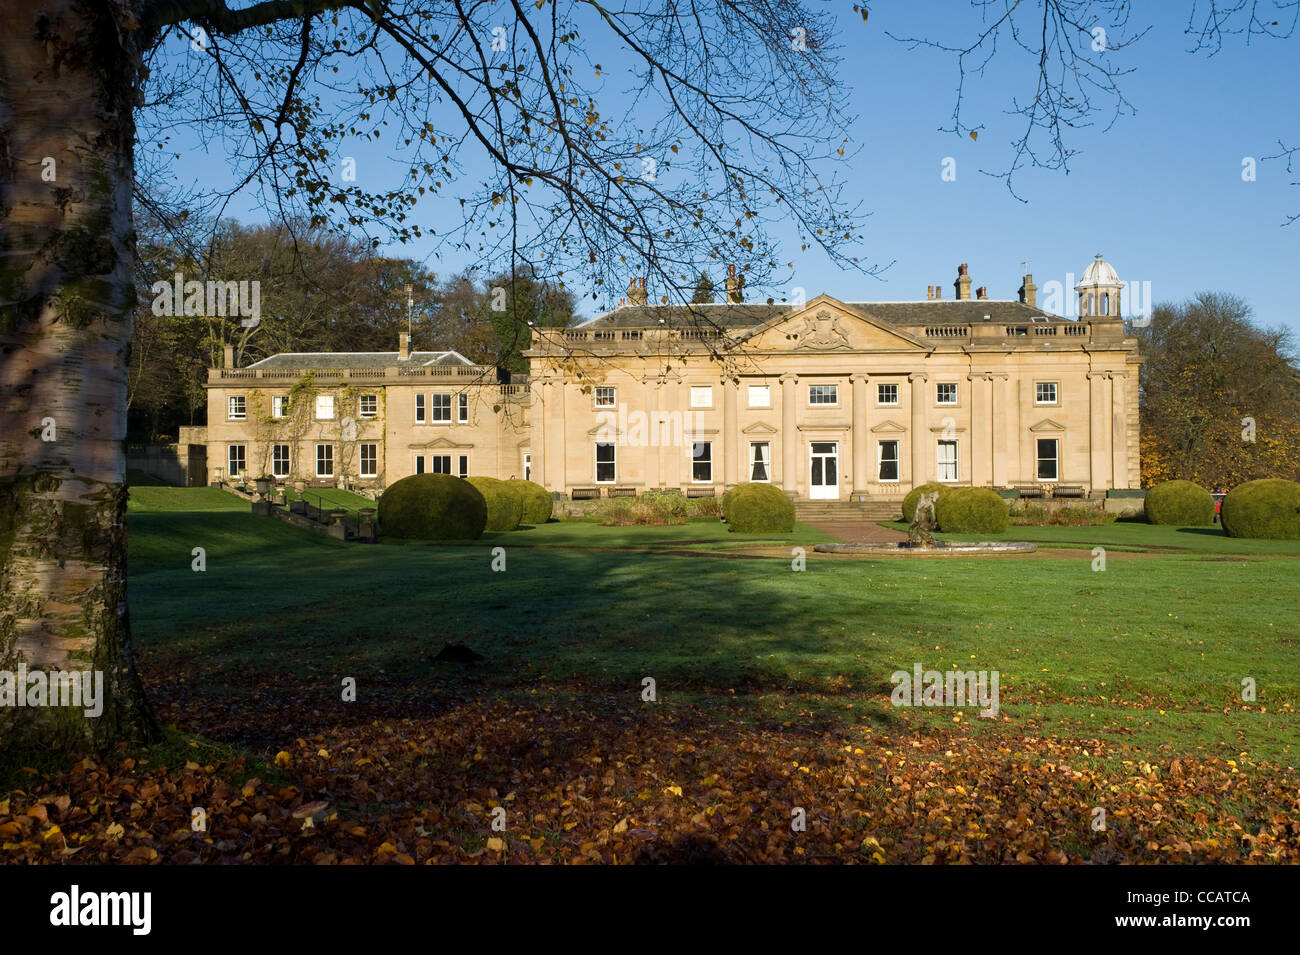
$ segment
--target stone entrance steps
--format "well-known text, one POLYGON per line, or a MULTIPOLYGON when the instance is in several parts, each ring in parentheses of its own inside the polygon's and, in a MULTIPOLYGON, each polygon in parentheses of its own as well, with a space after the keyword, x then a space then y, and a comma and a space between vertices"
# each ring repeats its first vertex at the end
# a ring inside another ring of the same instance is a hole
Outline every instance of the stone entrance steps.
POLYGON ((815 523, 898 520, 901 512, 901 502, 875 500, 863 502, 837 501, 795 501, 797 520, 802 523, 815 523))

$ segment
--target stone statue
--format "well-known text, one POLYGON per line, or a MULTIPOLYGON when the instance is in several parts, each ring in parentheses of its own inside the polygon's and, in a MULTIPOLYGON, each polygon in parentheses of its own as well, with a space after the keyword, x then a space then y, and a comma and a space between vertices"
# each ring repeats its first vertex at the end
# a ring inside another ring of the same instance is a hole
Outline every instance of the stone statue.
POLYGON ((936 523, 935 504, 939 492, 933 492, 921 495, 914 512, 914 518, 909 527, 909 545, 922 548, 934 547, 933 530, 936 523))

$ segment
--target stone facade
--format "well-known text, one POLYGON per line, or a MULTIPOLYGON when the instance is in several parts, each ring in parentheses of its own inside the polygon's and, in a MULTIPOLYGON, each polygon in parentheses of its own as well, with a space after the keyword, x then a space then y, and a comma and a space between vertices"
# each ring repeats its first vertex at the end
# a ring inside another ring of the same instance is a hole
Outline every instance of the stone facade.
POLYGON ((915 484, 933 481, 992 487, 1069 484, 1088 494, 1139 486, 1138 351, 1118 314, 1119 288, 1089 283, 1079 297, 1107 295, 1104 314, 1067 321, 1036 308, 1032 278, 1025 275, 1018 302, 970 298, 970 278, 962 267, 954 299, 887 303, 845 302, 823 295, 799 306, 743 304, 738 281, 730 302, 692 307, 626 304, 579 327, 534 330, 529 380, 498 384, 493 371, 447 353, 276 356, 247 369, 214 369, 209 380, 208 466, 212 478, 239 459, 250 476, 289 469, 276 478, 382 486, 421 469, 531 479, 567 496, 630 494, 661 488, 708 495, 749 480, 770 480, 797 500, 898 500, 915 484), (272 401, 295 390, 296 419, 274 419, 272 401), (288 463, 273 458, 275 445, 288 446, 288 463), (243 445, 242 460, 229 449, 243 445))

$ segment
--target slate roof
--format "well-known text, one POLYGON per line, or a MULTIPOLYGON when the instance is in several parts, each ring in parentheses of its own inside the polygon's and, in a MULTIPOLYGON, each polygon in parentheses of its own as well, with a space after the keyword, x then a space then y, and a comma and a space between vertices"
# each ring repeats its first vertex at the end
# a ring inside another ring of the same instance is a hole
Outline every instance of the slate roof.
MULTIPOLYGON (((672 327, 689 327, 712 324, 722 327, 740 328, 756 326, 796 310, 790 303, 743 303, 735 304, 715 303, 703 305, 668 305, 622 306, 577 326, 583 329, 649 327, 661 324, 672 327)), ((1013 300, 972 299, 907 302, 842 302, 851 310, 897 325, 971 324, 981 322, 987 314, 990 322, 1014 324, 1033 321, 1060 320, 1058 316, 1013 300)))
POLYGON ((307 368, 322 369, 382 368, 398 365, 414 366, 474 364, 455 351, 426 352, 412 352, 409 359, 402 361, 397 351, 389 352, 351 352, 279 353, 246 366, 252 369, 278 370, 307 368))

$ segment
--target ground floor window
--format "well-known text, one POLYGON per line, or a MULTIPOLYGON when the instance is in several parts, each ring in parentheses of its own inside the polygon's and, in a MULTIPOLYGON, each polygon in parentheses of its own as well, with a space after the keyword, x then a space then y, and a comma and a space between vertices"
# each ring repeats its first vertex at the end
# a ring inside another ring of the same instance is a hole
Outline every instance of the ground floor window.
POLYGON ((232 479, 239 475, 244 475, 246 468, 246 445, 239 444, 228 446, 228 467, 227 471, 228 475, 232 479))
POLYGON ((276 444, 272 446, 272 477, 288 477, 290 474, 289 444, 276 444))
POLYGON ((615 481, 616 469, 616 446, 612 443, 596 443, 595 448, 595 479, 597 483, 611 483, 615 481))
POLYGON ((360 448, 360 477, 369 478, 377 477, 377 443, 361 443, 360 448))
POLYGON ((770 442, 752 442, 750 446, 750 481, 755 482, 770 482, 771 476, 770 442))
POLYGON ((878 481, 883 482, 897 482, 899 478, 899 442, 895 440, 878 442, 878 481))
POLYGON ((531 480, 532 457, 531 453, 524 453, 523 458, 523 462, 524 480, 531 480))
POLYGON ((1041 481, 1057 481, 1059 472, 1058 463, 1058 454, 1059 444, 1058 439, 1041 439, 1037 440, 1037 479, 1041 481))
POLYGON ((937 446, 937 480, 941 482, 954 482, 958 480, 957 441, 940 440, 937 446))
POLYGON ((468 477, 468 455, 458 455, 458 468, 457 475, 462 479, 468 477))
POLYGON ((432 473, 439 474, 452 474, 451 465, 452 463, 450 455, 432 455, 430 458, 432 473))
POLYGON ((317 444, 316 449, 316 477, 332 477, 334 473, 334 450, 332 444, 317 444))
POLYGON ((712 442, 694 442, 693 447, 692 481, 702 483, 712 482, 713 478, 712 471, 712 442))

